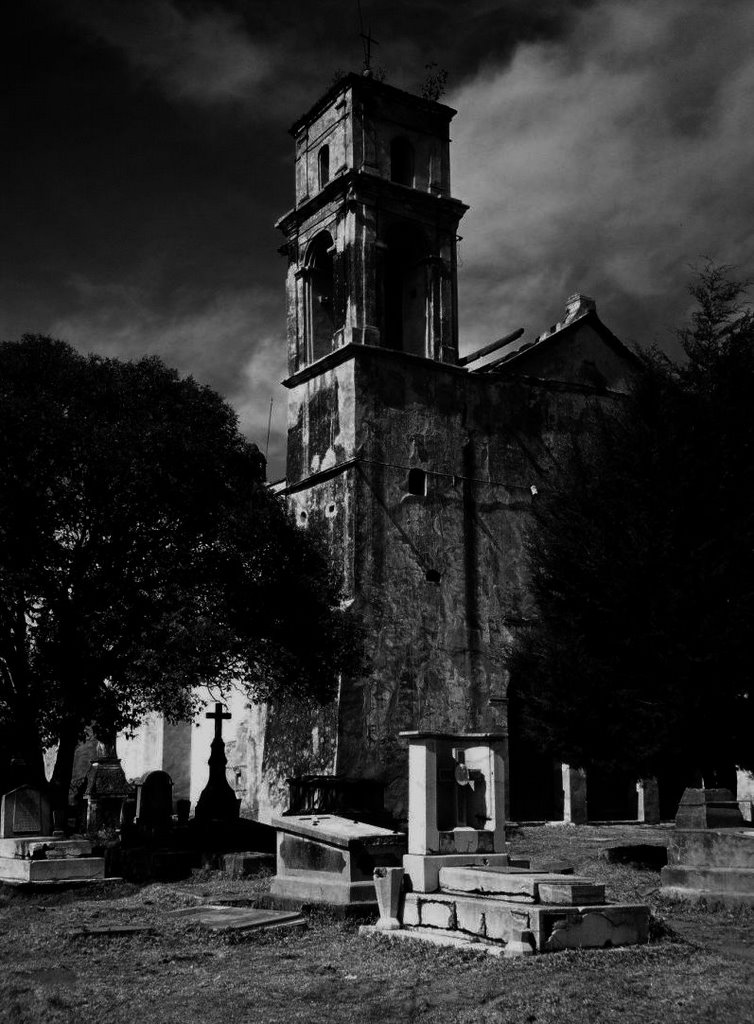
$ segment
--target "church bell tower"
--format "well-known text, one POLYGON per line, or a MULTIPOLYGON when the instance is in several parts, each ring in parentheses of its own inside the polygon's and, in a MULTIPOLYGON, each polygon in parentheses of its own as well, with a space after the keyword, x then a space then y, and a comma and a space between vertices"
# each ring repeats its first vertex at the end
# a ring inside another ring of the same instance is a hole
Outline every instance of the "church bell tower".
POLYGON ((338 81, 290 130, 295 139, 296 206, 277 223, 286 236, 288 309, 289 372, 293 375, 346 345, 357 344, 387 348, 446 363, 458 362, 456 244, 458 224, 467 207, 450 195, 449 124, 456 111, 444 105, 415 96, 362 75, 350 74, 338 81))

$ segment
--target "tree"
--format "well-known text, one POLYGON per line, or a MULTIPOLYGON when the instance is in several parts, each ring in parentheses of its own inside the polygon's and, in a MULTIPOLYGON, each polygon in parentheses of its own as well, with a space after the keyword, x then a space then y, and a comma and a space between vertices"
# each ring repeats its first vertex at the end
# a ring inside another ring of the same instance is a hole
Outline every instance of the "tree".
POLYGON ((537 617, 514 641, 510 649, 511 708, 530 743, 575 766, 630 770, 636 777, 656 775, 671 764, 686 766, 689 782, 700 775, 709 780, 725 765, 753 766, 750 638, 754 609, 754 315, 742 302, 746 283, 732 279, 730 269, 706 262, 690 290, 697 304, 690 323, 678 333, 687 360, 678 367, 655 351, 644 358, 644 370, 624 405, 603 419, 590 439, 575 439, 561 454, 560 467, 534 507, 528 547, 537 617))
POLYGON ((347 643, 346 627, 337 609, 338 586, 320 549, 298 529, 264 482, 264 459, 239 433, 234 412, 215 392, 149 358, 131 362, 80 355, 64 342, 27 334, 20 342, 0 344, 0 726, 37 778, 42 778, 42 747, 59 743, 53 781, 60 800, 68 793, 75 747, 90 723, 100 736, 136 726, 148 711, 159 711, 173 719, 192 715, 196 686, 242 684, 252 697, 324 701, 331 697, 347 643))

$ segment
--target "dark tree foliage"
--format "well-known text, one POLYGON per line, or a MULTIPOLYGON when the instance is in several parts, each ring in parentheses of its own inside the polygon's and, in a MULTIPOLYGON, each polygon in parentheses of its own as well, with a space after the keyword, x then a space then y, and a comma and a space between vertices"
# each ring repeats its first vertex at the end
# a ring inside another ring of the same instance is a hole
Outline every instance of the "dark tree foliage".
POLYGON ((537 613, 535 621, 517 637, 510 651, 512 713, 519 719, 529 742, 573 765, 631 772, 637 777, 657 775, 670 765, 683 766, 690 777, 713 778, 715 769, 733 763, 754 769, 751 656, 754 586, 754 315, 742 302, 746 284, 731 279, 730 268, 705 263, 690 291, 697 303, 688 326, 678 332, 687 360, 678 367, 656 352, 650 354, 630 396, 611 416, 605 413, 592 437, 576 439, 562 455, 557 473, 535 503, 528 547, 537 613))
POLYGON ((149 358, 132 363, 81 355, 63 342, 27 334, 21 342, 0 344, 0 725, 9 746, 40 775, 42 746, 60 742, 54 780, 67 793, 75 745, 89 723, 102 737, 137 724, 147 711, 159 711, 174 719, 191 715, 196 686, 241 684, 252 697, 324 701, 331 696, 346 645, 346 630, 337 606, 337 587, 322 552, 295 525, 264 483, 263 459, 238 431, 235 414, 215 392, 149 358))

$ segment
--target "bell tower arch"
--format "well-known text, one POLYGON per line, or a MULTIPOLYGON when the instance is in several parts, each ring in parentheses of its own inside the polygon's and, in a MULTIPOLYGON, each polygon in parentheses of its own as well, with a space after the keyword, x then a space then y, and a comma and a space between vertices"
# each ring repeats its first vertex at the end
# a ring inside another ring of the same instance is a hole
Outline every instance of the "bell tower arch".
POLYGON ((349 74, 336 83, 291 129, 296 145, 296 206, 277 223, 287 239, 281 251, 288 255, 288 325, 289 371, 293 375, 346 345, 361 344, 402 351, 441 362, 456 364, 458 356, 456 256, 458 224, 467 206, 450 196, 449 124, 456 111, 447 106, 415 96, 362 75, 349 74))

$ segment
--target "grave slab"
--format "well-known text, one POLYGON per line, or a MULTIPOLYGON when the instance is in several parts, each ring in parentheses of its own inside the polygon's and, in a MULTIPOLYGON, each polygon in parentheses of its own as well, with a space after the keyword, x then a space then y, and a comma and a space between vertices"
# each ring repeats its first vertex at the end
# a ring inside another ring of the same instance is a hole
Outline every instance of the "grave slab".
POLYGON ((560 875, 546 872, 541 873, 519 868, 498 869, 487 866, 471 867, 443 867, 439 873, 440 888, 444 891, 465 892, 491 896, 516 897, 535 902, 566 904, 605 903, 605 886, 587 878, 560 875))
POLYGON ((307 922, 299 913, 257 908, 237 907, 217 904, 186 908, 170 912, 171 916, 190 923, 199 925, 213 931, 244 931, 277 927, 294 928, 307 928, 307 922))

